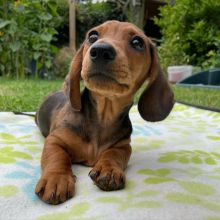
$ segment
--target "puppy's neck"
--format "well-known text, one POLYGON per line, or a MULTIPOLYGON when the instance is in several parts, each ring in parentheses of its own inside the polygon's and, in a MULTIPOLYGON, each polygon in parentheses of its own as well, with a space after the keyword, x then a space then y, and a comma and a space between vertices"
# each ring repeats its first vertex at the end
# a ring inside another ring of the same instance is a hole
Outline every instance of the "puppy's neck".
POLYGON ((98 120, 101 125, 106 126, 113 124, 127 108, 131 109, 130 108, 133 103, 133 97, 129 96, 121 96, 123 97, 111 96, 107 97, 97 93, 89 91, 91 101, 96 109, 97 115, 98 120))

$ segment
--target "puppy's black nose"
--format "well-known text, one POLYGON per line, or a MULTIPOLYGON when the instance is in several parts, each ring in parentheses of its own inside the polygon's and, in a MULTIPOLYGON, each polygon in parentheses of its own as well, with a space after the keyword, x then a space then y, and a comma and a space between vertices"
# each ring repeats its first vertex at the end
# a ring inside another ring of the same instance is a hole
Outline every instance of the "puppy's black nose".
POLYGON ((98 43, 94 45, 93 45, 91 49, 90 50, 90 59, 94 62, 102 62, 107 63, 114 60, 116 56, 116 52, 114 48, 109 44, 103 43, 98 43))

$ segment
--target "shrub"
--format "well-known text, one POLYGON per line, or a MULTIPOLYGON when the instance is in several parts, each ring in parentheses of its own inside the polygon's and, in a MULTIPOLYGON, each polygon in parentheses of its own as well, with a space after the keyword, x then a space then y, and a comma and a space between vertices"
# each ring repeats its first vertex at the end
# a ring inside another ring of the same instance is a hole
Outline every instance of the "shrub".
POLYGON ((9 0, 11 1, 2 0, 0 8, 0 54, 1 52, 0 61, 0 75, 4 75, 19 78, 24 77, 33 72, 36 76, 48 74, 52 71, 53 66, 52 64, 53 56, 56 52, 56 47, 50 44, 53 39, 56 32, 55 27, 59 22, 59 18, 57 14, 57 5, 55 0, 41 0, 43 1, 35 0, 9 0))
POLYGON ((168 65, 187 64, 195 65, 204 68, 220 67, 220 1, 212 0, 176 0, 175 5, 167 5, 160 8, 160 18, 155 18, 155 22, 161 27, 163 38, 162 43, 159 49, 162 64, 165 69, 168 65))
POLYGON ((68 46, 69 44, 69 0, 56 0, 57 6, 57 12, 61 18, 59 24, 56 28, 57 32, 56 36, 58 41, 54 42, 59 48, 63 46, 68 46))
POLYGON ((62 47, 64 48, 60 48, 58 53, 55 58, 55 63, 57 71, 56 72, 56 76, 62 77, 63 78, 68 74, 71 62, 72 59, 74 55, 74 51, 72 50, 68 47, 62 47))

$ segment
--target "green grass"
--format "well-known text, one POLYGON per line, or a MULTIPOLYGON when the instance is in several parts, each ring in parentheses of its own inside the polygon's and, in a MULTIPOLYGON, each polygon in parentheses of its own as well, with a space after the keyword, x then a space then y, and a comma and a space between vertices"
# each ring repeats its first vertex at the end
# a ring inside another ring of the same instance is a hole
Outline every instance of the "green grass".
POLYGON ((62 88, 62 84, 63 80, 45 81, 47 80, 12 80, 4 79, 0 78, 0 111, 36 111, 36 110, 43 99, 49 92, 59 90, 62 88))
POLYGON ((219 109, 220 111, 220 90, 216 89, 196 88, 182 87, 172 86, 175 96, 175 99, 178 101, 182 101, 186 102, 190 104, 202 106, 212 108, 219 109))
MULTIPOLYGON (((42 101, 45 96, 52 91, 56 91, 61 89, 62 87, 63 80, 53 80, 49 81, 45 80, 11 80, 0 77, 0 111, 36 111, 39 105, 42 101)), ((173 90, 175 94, 175 99, 179 101, 183 101, 191 104, 200 105, 208 107, 220 109, 220 90, 195 88, 188 88, 172 86, 173 90)), ((135 103, 137 103, 139 97, 143 89, 140 89, 135 97, 135 103)))

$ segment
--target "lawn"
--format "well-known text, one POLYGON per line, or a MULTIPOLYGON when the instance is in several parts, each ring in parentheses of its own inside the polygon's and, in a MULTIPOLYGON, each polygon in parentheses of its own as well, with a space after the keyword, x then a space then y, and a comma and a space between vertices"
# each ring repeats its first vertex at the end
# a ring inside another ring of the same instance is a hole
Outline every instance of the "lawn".
POLYGON ((45 81, 47 80, 12 80, 4 79, 0 78, 0 111, 36 111, 40 103, 43 99, 49 92, 54 91, 61 89, 63 80, 45 81))
MULTIPOLYGON (((0 111, 36 111, 39 105, 47 94, 52 91, 56 91, 62 88, 63 80, 49 80, 51 81, 43 80, 9 80, 4 78, 0 78, 0 111)), ((176 101, 181 101, 195 105, 198 105, 207 107, 220 109, 220 90, 195 88, 186 88, 182 87, 172 86, 175 96, 176 101)), ((135 98, 135 103, 137 103, 141 90, 140 90, 135 98)))
POLYGON ((218 110, 220 110, 220 89, 214 89, 198 88, 194 88, 180 87, 174 86, 172 87, 175 95, 176 100, 188 103, 194 105, 196 105, 211 108, 218 110))

